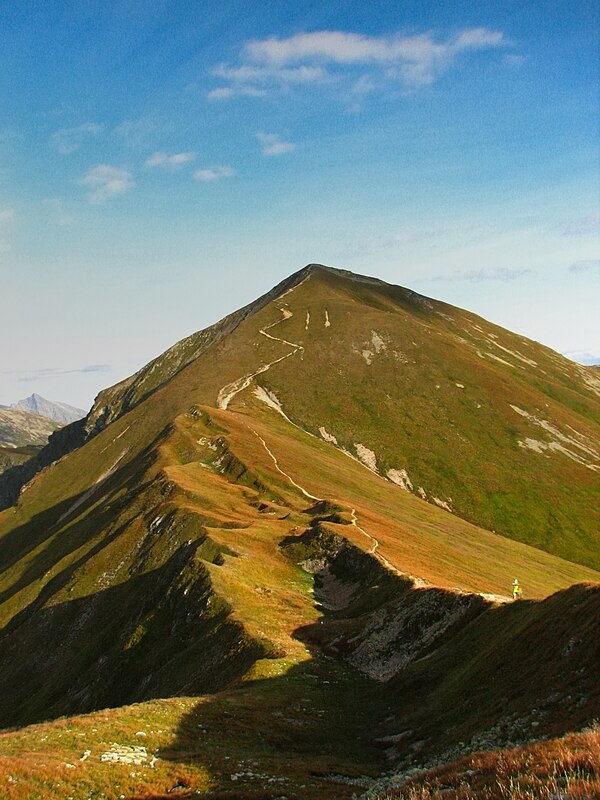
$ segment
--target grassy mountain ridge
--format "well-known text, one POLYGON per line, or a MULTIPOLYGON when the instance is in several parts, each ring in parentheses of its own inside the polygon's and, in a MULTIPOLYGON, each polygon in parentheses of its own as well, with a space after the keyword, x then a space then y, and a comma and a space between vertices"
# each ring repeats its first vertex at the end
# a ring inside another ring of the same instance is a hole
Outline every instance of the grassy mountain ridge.
POLYGON ((568 557, 598 565, 597 519, 598 465, 598 397, 580 377, 579 367, 543 347, 484 322, 479 318, 399 289, 341 279, 326 272, 303 285, 290 296, 289 307, 295 315, 281 323, 276 334, 304 345, 303 354, 283 361, 260 380, 276 394, 289 417, 317 435, 321 427, 355 456, 357 441, 373 453, 380 473, 405 470, 415 492, 424 493, 476 523, 568 557), (306 331, 306 313, 312 316, 306 331), (325 311, 331 324, 325 328, 325 311))
POLYGON ((386 283, 311 265, 221 327, 156 361, 139 377, 106 391, 87 420, 59 432, 69 446, 50 445, 43 470, 30 475, 15 504, 0 512, 0 678, 5 688, 0 704, 0 725, 25 725, 69 714, 70 719, 2 735, 7 769, 20 776, 11 796, 20 797, 40 780, 38 796, 50 798, 57 775, 66 795, 100 786, 103 797, 168 791, 182 778, 187 786, 248 796, 288 796, 351 797, 360 774, 377 775, 387 763, 423 763, 450 753, 454 745, 495 747, 574 729, 600 714, 596 684, 598 591, 597 488, 598 400, 577 366, 546 349, 462 311, 386 283), (161 763, 136 770, 100 759, 112 740, 132 745, 141 729, 161 763), (42 735, 51 743, 40 748, 53 765, 44 777, 24 752, 42 735), (527 601, 505 603, 514 576, 523 583, 527 601), (80 733, 93 746, 80 764, 80 733), (523 670, 510 670, 515 653, 523 670))
POLYGON ((600 565, 597 498, 600 464, 598 390, 588 371, 540 345, 486 322, 477 316, 380 281, 311 265, 232 317, 196 336, 192 349, 200 347, 201 353, 185 364, 189 349, 185 339, 134 377, 100 395, 76 442, 80 443, 146 396, 145 410, 157 430, 185 408, 189 398, 213 405, 224 385, 277 360, 259 379, 262 386, 276 395, 288 416, 309 432, 335 438, 340 446, 357 456, 358 449, 383 474, 416 493, 480 525, 591 566, 600 565), (299 346, 295 352, 280 337, 299 346), (155 388, 143 388, 148 379, 155 388))

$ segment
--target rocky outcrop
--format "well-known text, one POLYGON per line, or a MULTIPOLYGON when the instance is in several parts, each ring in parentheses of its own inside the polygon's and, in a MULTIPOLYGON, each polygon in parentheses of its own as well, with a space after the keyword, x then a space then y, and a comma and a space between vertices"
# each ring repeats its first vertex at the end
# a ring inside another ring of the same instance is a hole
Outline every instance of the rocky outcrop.
POLYGON ((32 412, 14 408, 0 408, 0 446, 10 447, 37 446, 46 444, 49 436, 61 426, 57 422, 32 412))

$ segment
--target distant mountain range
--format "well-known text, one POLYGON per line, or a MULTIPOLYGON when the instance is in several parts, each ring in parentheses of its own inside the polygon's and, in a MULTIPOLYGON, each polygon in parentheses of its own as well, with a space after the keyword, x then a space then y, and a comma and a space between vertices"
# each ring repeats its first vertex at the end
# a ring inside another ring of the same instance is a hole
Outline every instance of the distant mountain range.
POLYGON ((64 425, 71 423, 86 416, 86 411, 82 409, 74 407, 62 402, 47 400, 35 392, 32 395, 13 404, 9 407, 16 409, 34 413, 53 420, 64 425))
POLYGON ((33 457, 47 444, 50 435, 64 426, 84 417, 86 412, 64 403, 49 401, 35 393, 10 406, 0 405, 0 473, 10 468, 24 463, 33 457))
POLYGON ((10 407, 12 408, 0 408, 0 447, 17 448, 27 446, 42 446, 47 443, 49 435, 61 427, 61 424, 47 417, 21 409, 10 407))

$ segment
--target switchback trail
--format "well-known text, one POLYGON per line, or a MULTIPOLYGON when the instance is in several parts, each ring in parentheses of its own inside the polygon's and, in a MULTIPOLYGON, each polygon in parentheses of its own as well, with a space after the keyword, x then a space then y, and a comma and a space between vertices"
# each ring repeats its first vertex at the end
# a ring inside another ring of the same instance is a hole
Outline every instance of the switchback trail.
MULTIPOLYGON (((261 365, 256 371, 222 387, 217 398, 217 404, 220 409, 227 410, 230 402, 235 396, 248 387, 256 376, 265 372, 274 365, 304 349, 303 345, 274 336, 266 331, 292 317, 293 313, 289 309, 279 306, 278 310, 282 313, 282 318, 259 330, 260 334, 274 341, 278 341, 290 346, 292 350, 271 362, 261 365)), ((400 576, 407 576, 399 570, 379 552, 380 542, 359 525, 355 508, 351 508, 352 525, 364 536, 369 540, 370 547, 368 552, 372 554, 389 570, 400 576)), ((315 496, 297 482, 279 466, 277 458, 257 431, 245 421, 246 426, 257 437, 272 460, 275 467, 293 486, 302 492, 304 496, 311 500, 320 501, 324 499, 315 496)), ((282 409, 276 408, 279 412, 290 423, 302 430, 285 415, 282 409)), ((408 575, 418 585, 425 585, 425 581, 408 575)), ((350 457, 364 465, 350 454, 346 453, 350 457)), ((326 313, 326 325, 330 322, 326 313)))
MULTIPOLYGON (((294 355, 299 351, 304 351, 304 345, 271 335, 268 331, 294 315, 288 308, 277 306, 283 317, 260 329, 259 333, 269 339, 280 342, 294 349, 271 362, 263 364, 254 372, 238 379, 222 387, 218 394, 217 407, 223 410, 227 410, 230 402, 238 394, 249 386, 257 375, 264 373, 276 364, 294 355)), ((398 576, 407 577, 413 581, 416 587, 423 587, 429 585, 426 580, 401 571, 379 552, 380 542, 359 524, 355 507, 351 509, 352 524, 369 542, 370 546, 368 552, 376 557, 384 567, 398 576)), ((263 438, 251 425, 244 421, 249 430, 257 437, 271 459, 277 471, 281 474, 308 499, 319 501, 324 499, 315 496, 297 482, 279 466, 278 460, 263 438)), ((278 403, 268 401, 268 404, 281 414, 290 424, 307 434, 318 439, 315 435, 305 430, 289 419, 278 403)), ((337 448, 343 453, 372 472, 379 474, 343 448, 337 448)), ((481 593, 487 599, 498 602, 507 602, 510 598, 481 593)), ((326 326, 330 323, 326 312, 326 326)), ((286 294, 290 293, 296 287, 292 287, 286 294)), ((264 402, 265 398, 259 396, 264 402)))
POLYGON ((305 350, 302 345, 274 336, 266 332, 270 329, 293 316, 292 312, 288 309, 279 306, 279 310, 282 314, 282 319, 276 321, 267 326, 259 331, 260 334, 272 340, 281 342, 293 348, 291 351, 278 358, 271 362, 261 365, 256 371, 233 382, 224 386, 219 392, 217 399, 217 406, 221 409, 226 410, 232 399, 239 393, 248 387, 254 378, 258 375, 265 372, 274 365, 293 355, 300 350, 305 350))

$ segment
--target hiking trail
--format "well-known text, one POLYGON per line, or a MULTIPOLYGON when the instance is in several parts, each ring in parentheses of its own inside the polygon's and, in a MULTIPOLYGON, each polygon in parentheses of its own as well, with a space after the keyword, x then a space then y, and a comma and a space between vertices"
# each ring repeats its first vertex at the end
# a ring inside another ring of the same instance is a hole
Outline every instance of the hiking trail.
POLYGON ((259 330, 259 333, 269 339, 281 342, 292 347, 291 351, 271 362, 261 365, 256 371, 222 387, 218 394, 217 401, 217 405, 219 409, 227 410, 229 404, 234 397, 249 386, 252 381, 256 376, 265 372, 274 365, 297 353, 300 350, 305 350, 302 345, 274 336, 266 332, 270 329, 292 317, 293 313, 287 308, 281 306, 277 308, 282 314, 282 318, 259 330))

